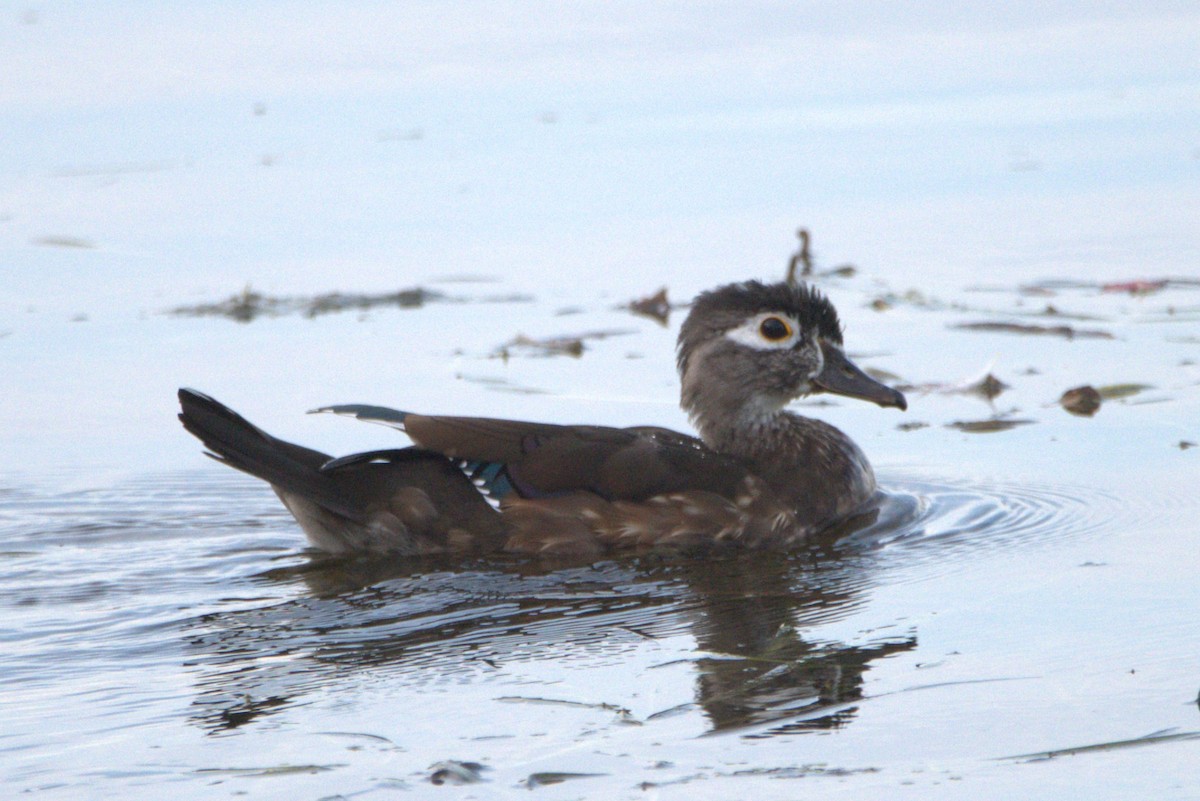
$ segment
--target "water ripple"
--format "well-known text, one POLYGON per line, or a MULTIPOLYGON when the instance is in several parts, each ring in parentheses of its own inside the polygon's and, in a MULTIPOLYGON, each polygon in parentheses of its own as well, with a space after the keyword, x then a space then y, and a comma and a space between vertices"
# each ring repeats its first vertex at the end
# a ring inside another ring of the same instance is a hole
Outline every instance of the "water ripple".
POLYGON ((917 478, 887 482, 887 495, 878 521, 842 540, 842 545, 861 549, 905 548, 905 560, 933 558, 941 560, 960 551, 967 550, 1039 547, 1066 538, 1090 537, 1102 530, 1113 530, 1120 520, 1132 517, 1127 506, 1113 495, 1092 487, 1004 482, 934 481, 917 478))
MULTIPOLYGON (((26 687, 67 684, 91 673, 188 669, 193 678, 193 722, 210 731, 231 730, 305 702, 323 687, 386 674, 402 685, 423 686, 467 681, 537 683, 550 653, 555 671, 618 665, 634 658, 680 656, 694 663, 702 707, 716 729, 771 717, 764 709, 791 708, 828 683, 844 701, 861 692, 860 672, 872 659, 916 646, 910 635, 853 643, 806 641, 805 629, 852 614, 867 604, 878 581, 937 574, 969 562, 981 549, 1037 549, 1067 537, 1092 536, 1121 516, 1116 499, 1092 489, 906 478, 889 481, 878 519, 829 546, 794 554, 730 554, 701 558, 651 554, 565 567, 518 558, 406 561, 324 559, 307 556, 300 533, 268 491, 238 476, 204 479, 181 475, 142 480, 105 489, 42 493, 8 489, 0 534, 2 607, 21 624, 1 633, 7 681, 26 687)), ((814 726, 841 726, 845 717, 817 709, 814 726)))

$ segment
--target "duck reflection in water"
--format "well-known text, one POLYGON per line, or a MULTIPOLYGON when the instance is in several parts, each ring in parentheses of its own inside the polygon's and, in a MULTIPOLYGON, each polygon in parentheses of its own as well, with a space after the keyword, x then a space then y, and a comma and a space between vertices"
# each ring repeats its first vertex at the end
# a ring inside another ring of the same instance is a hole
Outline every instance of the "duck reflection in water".
MULTIPOLYGON (((362 672, 387 677, 397 686, 422 686, 434 677, 483 684, 521 676, 527 663, 543 661, 551 652, 566 676, 599 658, 617 658, 654 641, 690 632, 695 645, 662 661, 690 663, 680 679, 693 683, 692 702, 672 709, 635 710, 648 726, 663 717, 702 713, 711 732, 744 730, 751 737, 836 728, 852 721, 871 660, 916 647, 914 635, 882 637, 855 644, 806 641, 805 628, 835 620, 863 604, 873 557, 870 551, 794 554, 766 561, 753 554, 689 557, 653 554, 565 567, 523 557, 495 558, 464 565, 461 558, 381 559, 318 558, 306 565, 264 573, 263 581, 305 582, 313 595, 271 606, 205 616, 190 640, 199 674, 194 720, 210 732, 227 731, 308 703, 311 695, 355 681, 362 672)), ((602 700, 624 706, 620 696, 602 700)))

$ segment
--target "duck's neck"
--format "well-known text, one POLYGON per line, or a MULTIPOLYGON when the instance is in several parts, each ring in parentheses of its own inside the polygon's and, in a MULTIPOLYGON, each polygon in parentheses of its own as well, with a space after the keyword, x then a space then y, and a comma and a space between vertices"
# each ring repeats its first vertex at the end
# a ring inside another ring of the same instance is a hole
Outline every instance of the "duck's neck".
POLYGON ((689 410, 689 414, 701 438, 708 447, 718 452, 753 462, 790 449, 789 443, 799 435, 803 437, 801 421, 813 422, 782 410, 782 404, 761 399, 754 403, 731 406, 716 404, 707 404, 704 411, 694 408, 689 410))
POLYGON ((722 414, 719 407, 707 406, 705 412, 692 411, 691 416, 703 441, 709 448, 742 461, 753 473, 767 482, 781 498, 802 512, 805 519, 817 521, 838 519, 854 512, 865 504, 875 491, 874 474, 865 456, 853 441, 836 427, 821 421, 785 411, 780 407, 762 405, 758 407, 741 407, 722 414))

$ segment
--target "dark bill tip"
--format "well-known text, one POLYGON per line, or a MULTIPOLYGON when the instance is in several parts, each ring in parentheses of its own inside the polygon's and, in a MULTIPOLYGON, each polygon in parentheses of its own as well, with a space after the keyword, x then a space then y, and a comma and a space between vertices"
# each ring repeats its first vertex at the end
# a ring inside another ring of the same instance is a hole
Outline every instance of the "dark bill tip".
POLYGON ((900 392, 883 384, 865 373, 846 357, 841 348, 823 341, 821 345, 824 358, 824 365, 820 373, 811 380, 822 391, 873 402, 882 407, 894 407, 903 411, 907 409, 906 397, 900 392))

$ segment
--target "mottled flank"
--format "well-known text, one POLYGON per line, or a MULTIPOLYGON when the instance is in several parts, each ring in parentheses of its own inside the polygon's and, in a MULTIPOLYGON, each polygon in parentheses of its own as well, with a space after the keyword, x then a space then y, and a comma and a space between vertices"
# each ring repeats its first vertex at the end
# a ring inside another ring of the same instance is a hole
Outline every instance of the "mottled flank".
POLYGON ((715 547, 764 548, 784 548, 801 543, 813 530, 799 522, 792 511, 780 505, 777 498, 757 479, 747 476, 743 491, 732 499, 702 490, 658 495, 644 502, 607 501, 591 493, 581 492, 558 498, 534 501, 516 498, 502 504, 505 522, 509 527, 508 551, 563 556, 598 555, 609 549, 633 550, 655 548, 689 550, 715 547))

